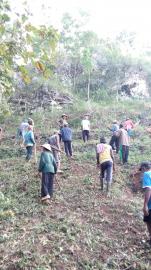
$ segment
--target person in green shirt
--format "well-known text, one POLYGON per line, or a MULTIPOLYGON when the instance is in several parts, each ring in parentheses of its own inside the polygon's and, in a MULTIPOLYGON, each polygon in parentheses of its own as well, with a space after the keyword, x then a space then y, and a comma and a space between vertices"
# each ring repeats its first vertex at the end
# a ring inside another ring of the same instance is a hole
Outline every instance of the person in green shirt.
POLYGON ((41 201, 44 202, 48 203, 50 199, 53 195, 53 189, 54 175, 56 174, 57 170, 57 166, 54 158, 51 152, 51 148, 49 144, 45 143, 46 144, 42 145, 43 150, 41 154, 39 165, 39 169, 38 170, 41 177, 41 201))

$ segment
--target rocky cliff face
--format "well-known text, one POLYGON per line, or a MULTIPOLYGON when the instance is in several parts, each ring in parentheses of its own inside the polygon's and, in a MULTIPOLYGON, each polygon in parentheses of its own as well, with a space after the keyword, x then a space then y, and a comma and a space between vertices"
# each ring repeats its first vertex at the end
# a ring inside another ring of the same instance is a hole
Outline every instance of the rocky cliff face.
POLYGON ((129 73, 125 74, 125 78, 121 84, 121 85, 118 92, 121 96, 138 97, 142 97, 140 98, 146 97, 146 98, 150 96, 149 91, 149 86, 146 77, 141 73, 134 72, 133 74, 129 73))
POLYGON ((37 89, 37 90, 32 92, 32 91, 28 93, 22 92, 17 93, 9 99, 9 104, 10 102, 11 106, 14 111, 22 112, 27 111, 30 113, 31 113, 38 110, 39 108, 44 109, 55 106, 61 106, 67 104, 72 105, 73 102, 71 97, 65 94, 61 93, 58 92, 60 91, 55 90, 51 90, 47 87, 46 86, 42 86, 37 89))

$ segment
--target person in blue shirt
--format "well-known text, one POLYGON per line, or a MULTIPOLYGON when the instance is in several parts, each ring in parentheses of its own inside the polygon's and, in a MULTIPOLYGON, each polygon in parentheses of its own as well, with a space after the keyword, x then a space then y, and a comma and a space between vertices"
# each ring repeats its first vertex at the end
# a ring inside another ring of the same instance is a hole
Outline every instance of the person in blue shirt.
POLYGON ((112 138, 111 136, 110 144, 113 150, 116 150, 116 153, 120 152, 119 151, 119 138, 120 137, 116 136, 116 132, 119 130, 119 126, 116 120, 114 120, 111 128, 108 129, 112 132, 112 138))
POLYGON ((35 144, 35 142, 33 130, 33 126, 29 125, 28 126, 27 131, 24 136, 24 144, 26 148, 27 152, 26 159, 28 161, 31 159, 32 155, 33 148, 35 144))
POLYGON ((62 140, 64 143, 64 147, 66 155, 66 156, 71 157, 72 155, 72 132, 71 128, 69 128, 67 123, 66 123, 61 130, 61 134, 62 140))
POLYGON ((151 163, 149 162, 142 162, 140 167, 140 171, 143 172, 142 187, 145 190, 144 201, 143 211, 144 215, 144 222, 146 222, 147 227, 149 234, 150 240, 149 238, 149 243, 151 246, 151 163))

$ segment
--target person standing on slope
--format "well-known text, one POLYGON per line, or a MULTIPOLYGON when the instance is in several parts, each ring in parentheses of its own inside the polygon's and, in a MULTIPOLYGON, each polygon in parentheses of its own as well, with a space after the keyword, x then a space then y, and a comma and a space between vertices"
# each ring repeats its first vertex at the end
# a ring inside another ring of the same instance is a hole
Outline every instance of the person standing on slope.
POLYGON ((57 166, 57 172, 61 172, 60 169, 60 153, 58 152, 61 152, 60 141, 59 135, 60 133, 59 131, 55 131, 53 135, 48 138, 48 143, 50 144, 52 151, 52 153, 55 159, 57 166))
POLYGON ((106 141, 104 137, 101 137, 100 140, 100 144, 97 144, 97 150, 96 148, 97 158, 97 164, 100 168, 100 178, 101 190, 103 190, 104 186, 104 180, 106 180, 107 184, 107 186, 106 191, 109 192, 112 181, 113 168, 114 169, 115 169, 114 164, 114 159, 112 147, 108 144, 107 145, 106 141))
POLYGON ((110 141, 110 145, 111 145, 113 150, 116 150, 116 153, 120 152, 119 151, 119 139, 116 135, 116 133, 119 129, 119 126, 116 120, 114 121, 113 122, 112 127, 108 129, 111 131, 112 131, 112 136, 110 141))
POLYGON ((42 145, 42 148, 43 150, 40 157, 39 167, 38 171, 41 178, 41 201, 45 203, 49 203, 50 198, 53 196, 53 190, 54 176, 57 172, 57 166, 54 158, 51 152, 51 148, 49 144, 46 143, 42 145))
POLYGON ((82 137, 84 142, 88 141, 89 140, 90 132, 90 124, 89 117, 90 116, 86 115, 85 116, 81 123, 82 131, 82 137))
POLYGON ((127 130, 125 130, 123 125, 121 124, 120 123, 119 129, 115 134, 118 138, 119 136, 119 141, 121 154, 122 158, 122 163, 124 164, 128 162, 129 152, 129 136, 127 130))
POLYGON ((142 188, 145 190, 144 199, 144 204, 143 209, 144 217, 143 219, 147 226, 148 231, 149 235, 149 243, 151 246, 151 164, 148 162, 142 162, 140 168, 140 170, 143 174, 142 184, 142 188))
POLYGON ((30 160, 32 156, 33 148, 35 146, 35 142, 33 130, 33 126, 29 125, 28 126, 27 131, 24 136, 24 144, 26 148, 27 152, 26 156, 26 160, 28 161, 30 160))
POLYGON ((64 146, 65 152, 67 157, 71 157, 72 155, 72 132, 71 128, 68 127, 68 124, 65 124, 63 128, 61 129, 61 133, 62 141, 64 142, 64 146))

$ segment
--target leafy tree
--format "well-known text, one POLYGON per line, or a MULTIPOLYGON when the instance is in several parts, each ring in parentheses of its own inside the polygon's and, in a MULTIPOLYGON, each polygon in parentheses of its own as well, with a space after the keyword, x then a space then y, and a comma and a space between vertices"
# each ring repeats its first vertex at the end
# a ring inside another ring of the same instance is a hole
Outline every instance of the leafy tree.
POLYGON ((18 16, 16 20, 12 22, 11 15, 11 9, 8 1, 4 0, 0 0, 0 8, 1 12, 0 17, 0 77, 0 114, 6 113, 8 112, 7 99, 10 95, 13 90, 14 80, 14 76, 16 72, 19 72, 24 82, 28 84, 31 80, 31 75, 27 67, 29 65, 33 65, 36 69, 39 74, 47 78, 52 75, 53 67, 54 66, 55 52, 59 38, 58 32, 51 26, 50 27, 42 26, 36 27, 31 25, 28 20, 29 15, 27 11, 22 15, 16 15, 18 16))

